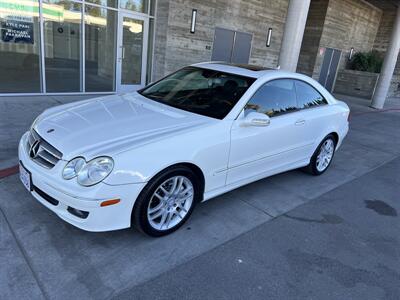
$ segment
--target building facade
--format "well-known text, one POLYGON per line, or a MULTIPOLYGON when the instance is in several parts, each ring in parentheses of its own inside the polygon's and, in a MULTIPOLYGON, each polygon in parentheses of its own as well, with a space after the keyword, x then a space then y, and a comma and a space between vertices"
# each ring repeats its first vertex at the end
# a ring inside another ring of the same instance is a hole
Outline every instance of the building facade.
POLYGON ((112 0, 89 0, 83 1, 65 0, 0 0, 0 27, 1 31, 0 44, 0 94, 77 93, 108 93, 129 90, 142 86, 149 80, 152 54, 152 36, 154 21, 155 2, 148 1, 112 0))
MULTIPOLYGON (((290 32, 303 38, 292 43, 299 43, 297 71, 311 76, 322 83, 331 91, 355 93, 366 86, 377 85, 379 75, 349 74, 347 70, 349 58, 353 53, 377 50, 384 56, 391 42, 391 37, 397 15, 398 2, 394 0, 256 0, 249 1, 235 0, 8 0, 0 0, 0 26, 1 30, 0 47, 0 94, 111 93, 134 90, 184 66, 196 62, 213 60, 255 64, 268 67, 277 67, 282 59, 283 49, 290 48, 284 42, 284 35, 290 32), (299 5, 305 14, 304 26, 295 24, 288 12, 293 5, 299 5), (347 76, 357 76, 352 85, 347 85, 347 76), (287 26, 290 21, 295 27, 287 26)), ((398 63, 390 79, 389 96, 400 96, 400 67, 398 63)))

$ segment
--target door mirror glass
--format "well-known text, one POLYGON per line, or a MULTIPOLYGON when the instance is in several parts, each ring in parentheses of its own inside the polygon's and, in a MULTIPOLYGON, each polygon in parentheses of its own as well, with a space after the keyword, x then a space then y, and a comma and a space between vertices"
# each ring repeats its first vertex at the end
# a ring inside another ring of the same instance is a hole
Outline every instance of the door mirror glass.
POLYGON ((270 123, 270 118, 268 115, 252 111, 253 112, 248 112, 245 116, 241 124, 241 126, 246 127, 250 126, 263 127, 268 126, 270 123))

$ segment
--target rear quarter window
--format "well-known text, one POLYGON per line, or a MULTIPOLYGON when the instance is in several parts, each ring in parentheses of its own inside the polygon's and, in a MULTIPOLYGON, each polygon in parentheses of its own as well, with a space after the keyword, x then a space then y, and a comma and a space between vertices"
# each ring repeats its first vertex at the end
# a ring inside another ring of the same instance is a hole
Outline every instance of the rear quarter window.
POLYGON ((299 80, 295 80, 296 93, 297 97, 297 105, 299 109, 305 109, 328 104, 327 100, 313 87, 309 84, 305 82, 299 80))
POLYGON ((263 86, 254 94, 245 107, 245 111, 251 110, 268 115, 270 117, 282 115, 287 113, 292 112, 297 110, 296 92, 293 80, 289 79, 277 79, 268 82, 263 86))

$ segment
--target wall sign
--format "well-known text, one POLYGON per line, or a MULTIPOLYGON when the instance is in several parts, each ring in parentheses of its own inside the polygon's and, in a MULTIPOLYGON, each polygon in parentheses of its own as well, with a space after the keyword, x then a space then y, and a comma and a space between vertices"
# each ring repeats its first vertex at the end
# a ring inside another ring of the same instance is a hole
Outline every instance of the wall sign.
POLYGON ((8 16, 6 20, 1 23, 1 40, 4 42, 19 43, 34 44, 33 22, 30 22, 29 18, 15 18, 15 16, 8 16))

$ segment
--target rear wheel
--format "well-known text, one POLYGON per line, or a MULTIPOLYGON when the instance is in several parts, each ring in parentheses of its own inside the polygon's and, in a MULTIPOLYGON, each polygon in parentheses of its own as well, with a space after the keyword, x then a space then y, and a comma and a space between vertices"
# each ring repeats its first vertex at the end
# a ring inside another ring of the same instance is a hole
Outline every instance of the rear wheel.
POLYGON ((168 169, 158 175, 152 180, 147 185, 136 201, 133 213, 133 222, 140 231, 151 236, 162 236, 173 232, 185 223, 191 214, 197 201, 200 197, 199 181, 195 174, 188 168, 183 166, 176 166, 168 169))
POLYGON ((319 145, 312 157, 309 166, 305 167, 305 171, 309 173, 317 176, 323 174, 329 167, 333 159, 336 147, 336 138, 331 134, 324 138, 324 139, 319 145))

